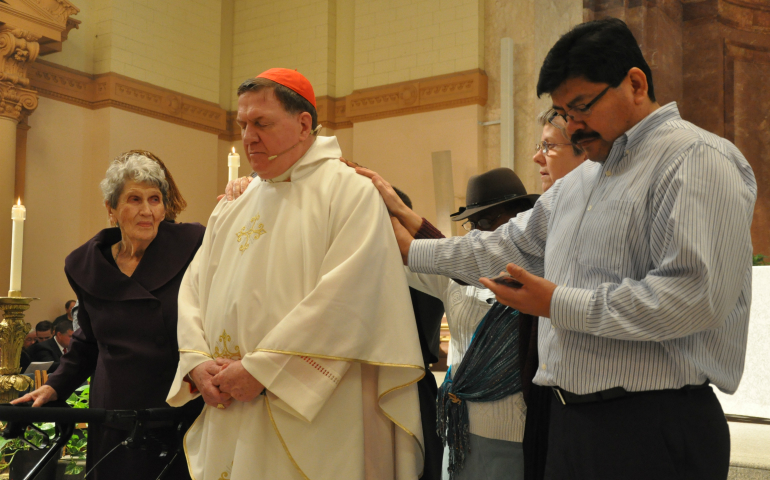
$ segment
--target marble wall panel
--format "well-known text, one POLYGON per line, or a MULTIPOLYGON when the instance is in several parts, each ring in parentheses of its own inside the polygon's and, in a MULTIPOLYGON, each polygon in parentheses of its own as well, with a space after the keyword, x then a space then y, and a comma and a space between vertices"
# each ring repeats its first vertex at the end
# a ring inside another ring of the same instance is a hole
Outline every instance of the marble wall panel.
MULTIPOLYGON (((768 77, 770 60, 770 29, 764 29, 755 22, 736 22, 735 18, 744 18, 734 11, 737 6, 723 0, 706 0, 683 5, 683 85, 684 97, 681 109, 683 117, 701 127, 734 142, 752 165, 758 184, 758 195, 752 227, 752 239, 755 253, 770 254, 770 183, 767 131, 769 130, 767 116, 770 111, 770 100, 763 80, 768 77)), ((749 20, 758 18, 747 9, 744 16, 749 20)))
POLYGON ((770 54, 768 54, 768 63, 735 60, 733 68, 734 90, 734 142, 751 164, 758 184, 758 195, 752 225, 752 237, 755 253, 761 253, 770 257, 770 138, 767 134, 770 130, 770 91, 765 87, 766 81, 770 76, 770 54))
POLYGON ((678 0, 674 3, 670 2, 648 9, 648 21, 651 27, 646 34, 652 40, 651 50, 648 56, 653 74, 656 98, 661 105, 674 101, 681 103, 683 94, 682 75, 682 57, 683 51, 682 42, 681 4, 678 0), (679 10, 674 6, 679 5, 679 10))
MULTIPOLYGON (((724 100, 723 43, 720 25, 716 22, 704 23, 697 19, 690 22, 685 22, 683 36, 683 101, 680 107, 681 113, 684 118, 711 132, 721 136, 724 135, 724 100)), ((689 3, 685 9, 685 15, 689 10, 689 3)))
POLYGON ((613 17, 624 20, 641 46, 643 54, 652 71, 656 97, 661 104, 676 101, 681 103, 683 94, 682 70, 683 66, 682 7, 680 0, 664 0, 657 2, 642 0, 629 0, 625 3, 606 0, 584 0, 584 21, 613 17))

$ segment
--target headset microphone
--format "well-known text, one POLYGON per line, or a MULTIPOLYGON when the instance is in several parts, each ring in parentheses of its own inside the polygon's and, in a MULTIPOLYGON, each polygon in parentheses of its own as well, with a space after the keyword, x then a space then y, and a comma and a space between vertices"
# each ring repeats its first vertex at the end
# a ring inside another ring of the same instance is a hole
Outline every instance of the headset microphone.
POLYGON ((272 161, 276 158, 288 152, 300 144, 302 142, 299 142, 295 144, 282 152, 279 153, 271 156, 268 156, 268 160, 271 161, 272 161))
MULTIPOLYGON (((279 153, 271 156, 268 156, 268 161, 272 161, 276 158, 288 152, 303 142, 301 141, 295 144, 282 152, 279 153)), ((320 131, 322 127, 323 126, 319 124, 311 133, 312 135, 317 136, 320 131)))

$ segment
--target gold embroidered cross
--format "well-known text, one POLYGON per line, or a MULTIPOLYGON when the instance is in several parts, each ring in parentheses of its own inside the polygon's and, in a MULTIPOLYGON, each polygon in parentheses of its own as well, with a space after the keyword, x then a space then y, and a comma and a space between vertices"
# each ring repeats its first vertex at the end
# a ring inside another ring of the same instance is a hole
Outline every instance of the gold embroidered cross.
POLYGON ((260 215, 250 218, 250 225, 249 225, 242 227, 240 231, 236 233, 238 243, 240 243, 243 238, 246 241, 238 248, 242 254, 251 244, 251 240, 256 240, 268 232, 264 228, 264 224, 261 223, 255 226, 256 222, 260 219, 260 215), (250 228, 247 230, 247 226, 250 228))
POLYGON ((227 343, 231 341, 230 335, 226 333, 226 330, 223 330, 223 334, 219 338, 219 342, 221 342, 223 346, 222 350, 220 352, 219 346, 215 347, 214 354, 213 356, 216 358, 226 358, 234 360, 239 360, 241 357, 238 345, 234 346, 234 351, 231 352, 228 348, 227 343))

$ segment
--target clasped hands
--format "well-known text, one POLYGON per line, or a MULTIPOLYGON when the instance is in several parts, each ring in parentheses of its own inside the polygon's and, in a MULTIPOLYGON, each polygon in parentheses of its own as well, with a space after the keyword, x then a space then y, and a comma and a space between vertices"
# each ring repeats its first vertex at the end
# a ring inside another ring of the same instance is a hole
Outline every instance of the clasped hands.
POLYGON ((248 403, 262 393, 264 386, 251 375, 243 366, 241 361, 222 358, 217 358, 205 362, 194 368, 190 373, 190 377, 200 392, 206 404, 219 408, 227 408, 235 400, 248 403))

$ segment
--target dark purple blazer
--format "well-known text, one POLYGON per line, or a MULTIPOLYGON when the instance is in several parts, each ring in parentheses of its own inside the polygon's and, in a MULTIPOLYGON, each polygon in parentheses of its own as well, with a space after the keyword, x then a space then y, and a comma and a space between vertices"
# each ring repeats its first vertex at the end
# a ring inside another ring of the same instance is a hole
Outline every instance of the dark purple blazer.
POLYGON ((197 223, 177 224, 163 221, 159 226, 157 236, 149 246, 132 276, 128 277, 119 270, 114 262, 102 252, 120 240, 119 228, 104 229, 65 259, 65 273, 80 303, 78 315, 79 329, 74 332, 69 350, 61 359, 59 367, 46 383, 55 389, 60 399, 65 399, 91 375, 90 405, 95 408, 120 409, 138 409, 168 406, 165 400, 173 380, 179 359, 177 336, 177 297, 182 277, 202 242, 205 228, 197 223))

